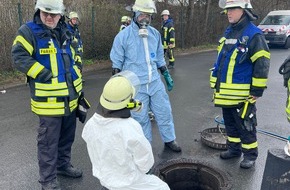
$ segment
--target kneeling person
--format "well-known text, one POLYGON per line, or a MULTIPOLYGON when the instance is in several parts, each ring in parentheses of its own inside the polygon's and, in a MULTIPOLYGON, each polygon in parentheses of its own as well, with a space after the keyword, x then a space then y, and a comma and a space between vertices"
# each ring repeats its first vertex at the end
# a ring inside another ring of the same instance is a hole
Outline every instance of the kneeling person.
POLYGON ((139 80, 137 76, 131 72, 127 71, 123 71, 113 76, 105 85, 96 112, 85 125, 82 134, 83 139, 86 141, 88 151, 93 168, 93 175, 99 179, 102 185, 109 189, 120 190, 135 190, 139 189, 146 190, 169 190, 168 185, 157 177, 157 176, 146 174, 154 164, 154 159, 151 146, 149 142, 144 135, 140 124, 132 118, 130 112, 132 109, 137 111, 141 109, 141 103, 133 99, 138 89, 139 84, 139 80))

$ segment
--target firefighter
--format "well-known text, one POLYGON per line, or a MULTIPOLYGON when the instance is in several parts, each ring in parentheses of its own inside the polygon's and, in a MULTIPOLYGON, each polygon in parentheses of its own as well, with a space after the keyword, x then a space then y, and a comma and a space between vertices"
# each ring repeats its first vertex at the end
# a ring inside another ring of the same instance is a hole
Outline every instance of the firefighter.
POLYGON ((174 56, 173 50, 175 46, 175 32, 173 20, 170 16, 170 14, 169 10, 163 10, 161 14, 162 20, 161 34, 162 38, 162 41, 165 57, 167 54, 169 61, 168 69, 174 68, 175 59, 174 56))
POLYGON ((121 21, 122 25, 120 27, 120 31, 121 31, 126 28, 126 27, 130 25, 131 21, 131 18, 128 16, 122 16, 121 21))
POLYGON ((166 147, 175 152, 180 152, 181 148, 175 140, 176 138, 171 106, 169 98, 163 83, 160 77, 159 69, 165 80, 168 91, 172 90, 174 85, 173 81, 166 66, 162 46, 160 33, 154 28, 150 26, 152 16, 156 11, 154 0, 136 0, 132 8, 134 16, 133 17, 133 22, 123 32, 119 32, 115 37, 111 51, 110 56, 112 63, 112 75, 124 70, 129 70, 135 73, 139 78, 141 85, 140 89, 136 96, 143 104, 143 108, 141 112, 133 112, 131 116, 140 123, 147 139, 152 143, 152 127, 148 113, 149 109, 153 112, 163 141, 166 147))
POLYGON ((286 113, 288 122, 290 123, 290 79, 289 81, 290 77, 290 56, 288 56, 280 67, 279 69, 279 73, 282 75, 283 75, 284 86, 287 88, 287 98, 288 96, 286 103, 286 111, 285 109, 286 113))
POLYGON ((210 81, 211 86, 214 90, 214 103, 217 108, 221 106, 227 135, 227 140, 228 150, 221 153, 220 156, 221 159, 229 159, 239 157, 243 154, 243 159, 240 163, 240 167, 247 169, 253 167, 258 156, 258 146, 256 132, 257 121, 256 118, 256 107, 255 103, 259 97, 263 96, 263 92, 266 88, 270 62, 270 53, 265 39, 261 30, 251 22, 258 18, 252 11, 252 6, 249 0, 220 0, 219 4, 226 12, 229 23, 229 25, 225 31, 224 36, 219 40, 218 55, 215 63, 212 69, 210 81))
POLYGON ((39 121, 37 141, 39 173, 40 175, 39 181, 43 190, 60 190, 57 178, 57 174, 74 178, 78 178, 82 176, 82 171, 72 166, 71 161, 71 148, 75 138, 76 122, 77 117, 84 119, 84 112, 78 112, 78 106, 80 109, 80 97, 82 93, 82 76, 79 68, 75 65, 74 58, 74 51, 72 51, 70 33, 66 25, 64 14, 65 8, 62 0, 37 0, 35 7, 35 13, 32 21, 21 26, 18 31, 12 47, 12 57, 17 69, 27 75, 31 94, 31 110, 39 117, 39 121))
POLYGON ((82 63, 83 47, 83 43, 81 37, 79 29, 79 26, 80 22, 79 17, 77 12, 71 11, 73 12, 70 12, 68 17, 69 19, 67 23, 67 26, 69 30, 72 34, 73 41, 72 45, 74 48, 76 52, 75 54, 75 58, 74 58, 76 63, 81 69, 81 71, 83 66, 82 63))

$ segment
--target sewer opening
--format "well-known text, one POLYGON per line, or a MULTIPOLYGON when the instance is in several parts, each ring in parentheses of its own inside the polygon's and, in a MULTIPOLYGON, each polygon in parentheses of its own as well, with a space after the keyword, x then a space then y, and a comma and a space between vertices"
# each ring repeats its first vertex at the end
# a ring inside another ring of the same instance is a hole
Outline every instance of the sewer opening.
POLYGON ((154 170, 154 174, 156 175, 168 184, 171 190, 230 190, 231 188, 230 182, 228 176, 228 174, 222 171, 207 164, 195 161, 196 160, 182 158, 182 159, 169 160, 164 163, 159 164, 154 170))

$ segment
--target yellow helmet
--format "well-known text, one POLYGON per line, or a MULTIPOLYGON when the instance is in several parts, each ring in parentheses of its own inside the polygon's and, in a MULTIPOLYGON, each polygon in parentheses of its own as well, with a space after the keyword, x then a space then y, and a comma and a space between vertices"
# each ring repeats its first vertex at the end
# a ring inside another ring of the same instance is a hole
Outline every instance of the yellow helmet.
POLYGON ((128 21, 130 17, 126 16, 122 16, 121 18, 121 22, 127 22, 128 21))
POLYGON ((136 0, 132 8, 133 12, 137 12, 138 11, 146 13, 148 13, 152 14, 157 12, 156 9, 156 8, 155 4, 153 0, 136 0))
POLYGON ((124 77, 120 76, 115 76, 117 77, 112 77, 104 86, 102 94, 100 98, 100 104, 105 108, 109 110, 119 110, 127 107, 128 102, 129 103, 133 96, 134 91, 132 86, 129 80, 124 77))
POLYGON ((64 3, 63 5, 63 0, 37 0, 35 8, 35 10, 41 9, 39 10, 49 13, 55 14, 59 14, 63 15, 65 10, 64 3))
POLYGON ((79 19, 77 12, 72 11, 72 12, 69 13, 69 19, 75 18, 79 19))

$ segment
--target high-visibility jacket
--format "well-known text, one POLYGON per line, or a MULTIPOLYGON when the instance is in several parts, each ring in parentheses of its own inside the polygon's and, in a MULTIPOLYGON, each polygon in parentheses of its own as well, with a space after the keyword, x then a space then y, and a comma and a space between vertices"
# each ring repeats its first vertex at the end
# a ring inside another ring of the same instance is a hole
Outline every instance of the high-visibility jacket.
POLYGON ((175 31, 173 21, 170 17, 168 20, 164 21, 163 26, 162 24, 161 30, 162 44, 164 49, 168 49, 168 45, 170 44, 174 44, 172 45, 175 46, 175 31))
POLYGON ((219 40, 218 53, 218 57, 213 69, 211 69, 210 86, 215 90, 214 95, 214 100, 215 106, 222 107, 233 107, 244 101, 251 95, 260 97, 266 87, 268 73, 269 71, 269 66, 270 52, 263 35, 260 29, 259 29, 249 21, 245 24, 243 28, 239 28, 238 37, 234 38, 228 38, 233 29, 231 26, 226 31, 224 36, 219 40), (252 39, 256 40, 254 43, 252 39))
POLYGON ((81 70, 82 68, 82 64, 83 48, 83 44, 78 26, 73 26, 68 23, 67 22, 67 26, 72 35, 72 39, 74 42, 76 44, 72 46, 76 46, 74 48, 75 54, 74 59, 75 61, 78 65, 81 70))
POLYGON ((70 38, 64 36, 66 27, 58 26, 59 34, 53 34, 49 29, 44 29, 38 17, 37 21, 27 23, 21 26, 14 41, 12 49, 12 54, 16 67, 21 71, 26 74, 29 80, 29 84, 31 89, 31 108, 34 113, 38 115, 53 116, 60 116, 67 115, 77 108, 79 95, 82 90, 82 78, 80 71, 75 63, 73 58, 75 53, 71 45, 70 38), (45 81, 39 76, 43 71, 51 72, 52 77, 45 81))

